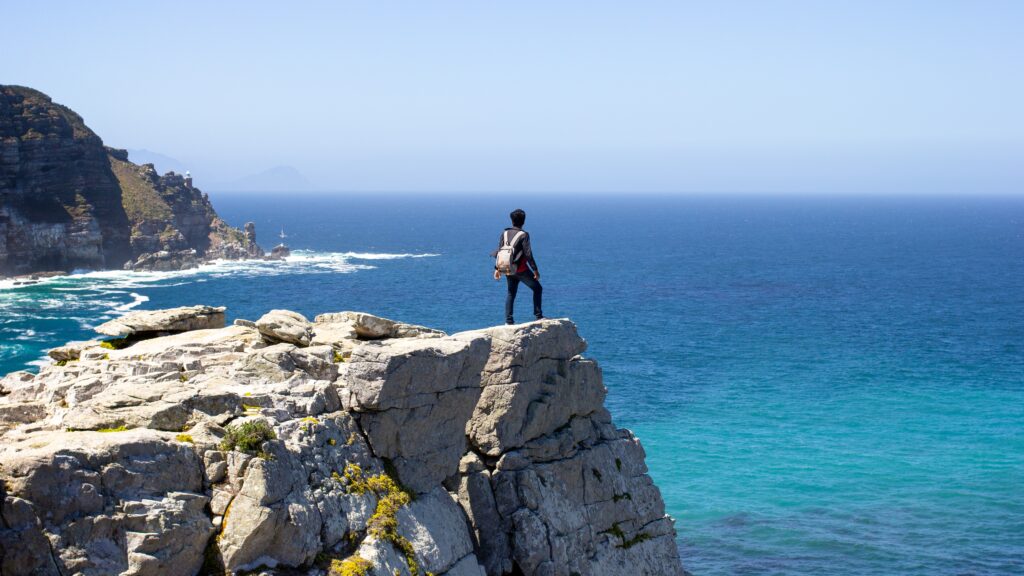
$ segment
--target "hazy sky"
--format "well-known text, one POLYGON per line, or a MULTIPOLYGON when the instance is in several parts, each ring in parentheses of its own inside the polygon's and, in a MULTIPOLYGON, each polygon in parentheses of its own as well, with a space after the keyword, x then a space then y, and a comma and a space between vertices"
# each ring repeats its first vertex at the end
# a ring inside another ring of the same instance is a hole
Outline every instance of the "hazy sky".
POLYGON ((278 165, 293 165, 319 188, 340 190, 567 191, 1024 192, 1024 1, 664 1, 604 1, 214 2, 1 2, 0 82, 33 86, 78 111, 109 146, 149 149, 181 160, 194 171, 198 185, 222 182, 278 165))

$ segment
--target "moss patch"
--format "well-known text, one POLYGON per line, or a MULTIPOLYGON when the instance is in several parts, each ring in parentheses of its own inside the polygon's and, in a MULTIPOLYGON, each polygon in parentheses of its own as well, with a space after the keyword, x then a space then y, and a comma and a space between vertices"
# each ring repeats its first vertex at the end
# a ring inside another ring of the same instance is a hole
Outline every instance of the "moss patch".
POLYGON ((635 545, 650 539, 651 537, 649 534, 641 532, 631 539, 623 541, 623 543, 619 546, 624 549, 628 549, 635 545))
POLYGON ((188 434, 180 434, 176 435, 175 440, 179 442, 190 443, 194 444, 194 440, 192 436, 188 434))
POLYGON ((625 534, 618 524, 619 523, 614 523, 610 529, 600 532, 603 534, 607 533, 620 539, 619 548, 628 549, 651 538, 649 534, 643 532, 639 533, 631 539, 627 539, 625 534))

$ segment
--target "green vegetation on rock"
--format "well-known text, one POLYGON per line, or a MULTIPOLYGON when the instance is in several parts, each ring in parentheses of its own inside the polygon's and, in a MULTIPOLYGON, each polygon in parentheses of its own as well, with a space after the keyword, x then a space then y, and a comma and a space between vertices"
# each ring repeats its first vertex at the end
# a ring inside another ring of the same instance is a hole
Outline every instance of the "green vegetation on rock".
POLYGON ((235 450, 253 455, 262 455, 260 451, 262 446, 265 441, 276 439, 276 435, 270 425, 261 420, 255 420, 236 425, 232 425, 227 427, 225 436, 220 445, 221 450, 228 451, 235 450))
POLYGON ((112 158, 110 163, 114 173, 121 185, 122 195, 122 205, 131 222, 140 223, 144 221, 174 223, 174 214, 171 208, 151 185, 143 179, 135 165, 112 158))

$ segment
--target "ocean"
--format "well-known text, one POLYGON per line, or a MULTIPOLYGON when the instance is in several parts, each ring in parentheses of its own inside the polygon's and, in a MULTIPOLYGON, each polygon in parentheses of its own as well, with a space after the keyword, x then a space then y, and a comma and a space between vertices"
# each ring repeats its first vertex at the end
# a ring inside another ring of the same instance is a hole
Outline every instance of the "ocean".
MULTIPOLYGON (((294 309, 310 317, 326 311, 360 310, 454 332, 503 322, 504 283, 493 281, 491 252, 512 208, 525 209, 544 288, 546 316, 573 318, 603 368, 612 417, 643 440, 651 473, 676 521, 685 568, 697 575, 955 575, 1024 574, 1024 197, 730 196, 575 195, 225 194, 211 195, 218 212, 234 226, 254 220, 261 244, 269 250, 282 228, 295 255, 285 263, 220 263, 178 273, 86 272, 22 287, 0 282, 0 372, 34 368, 48 347, 92 336, 91 327, 127 311, 201 303, 227 306, 229 318, 256 318, 272 308, 294 309)), ((530 320, 529 290, 519 293, 517 320, 530 320)))

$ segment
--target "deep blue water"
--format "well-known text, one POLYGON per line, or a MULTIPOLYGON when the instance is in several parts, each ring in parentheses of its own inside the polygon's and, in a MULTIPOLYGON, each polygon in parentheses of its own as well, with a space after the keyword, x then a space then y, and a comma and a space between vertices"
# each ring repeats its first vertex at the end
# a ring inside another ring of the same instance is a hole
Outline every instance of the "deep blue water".
MULTIPOLYGON (((266 248, 283 225, 298 256, 284 265, 228 264, 180 274, 133 275, 115 272, 64 278, 33 287, 0 289, 0 372, 23 368, 51 345, 91 336, 87 328, 124 310, 202 303, 228 306, 230 316, 254 319, 271 308, 290 308, 308 315, 351 308, 454 331, 501 323, 504 286, 492 280, 490 253, 514 203, 526 210, 545 289, 545 313, 574 319, 604 369, 609 407, 619 425, 633 429, 644 442, 651 471, 676 521, 685 565, 696 575, 758 574, 1024 574, 1024 198, 900 198, 539 196, 233 195, 213 195, 218 210, 232 225, 254 220, 266 248)), ((520 294, 518 319, 529 320, 529 291, 520 294)))

